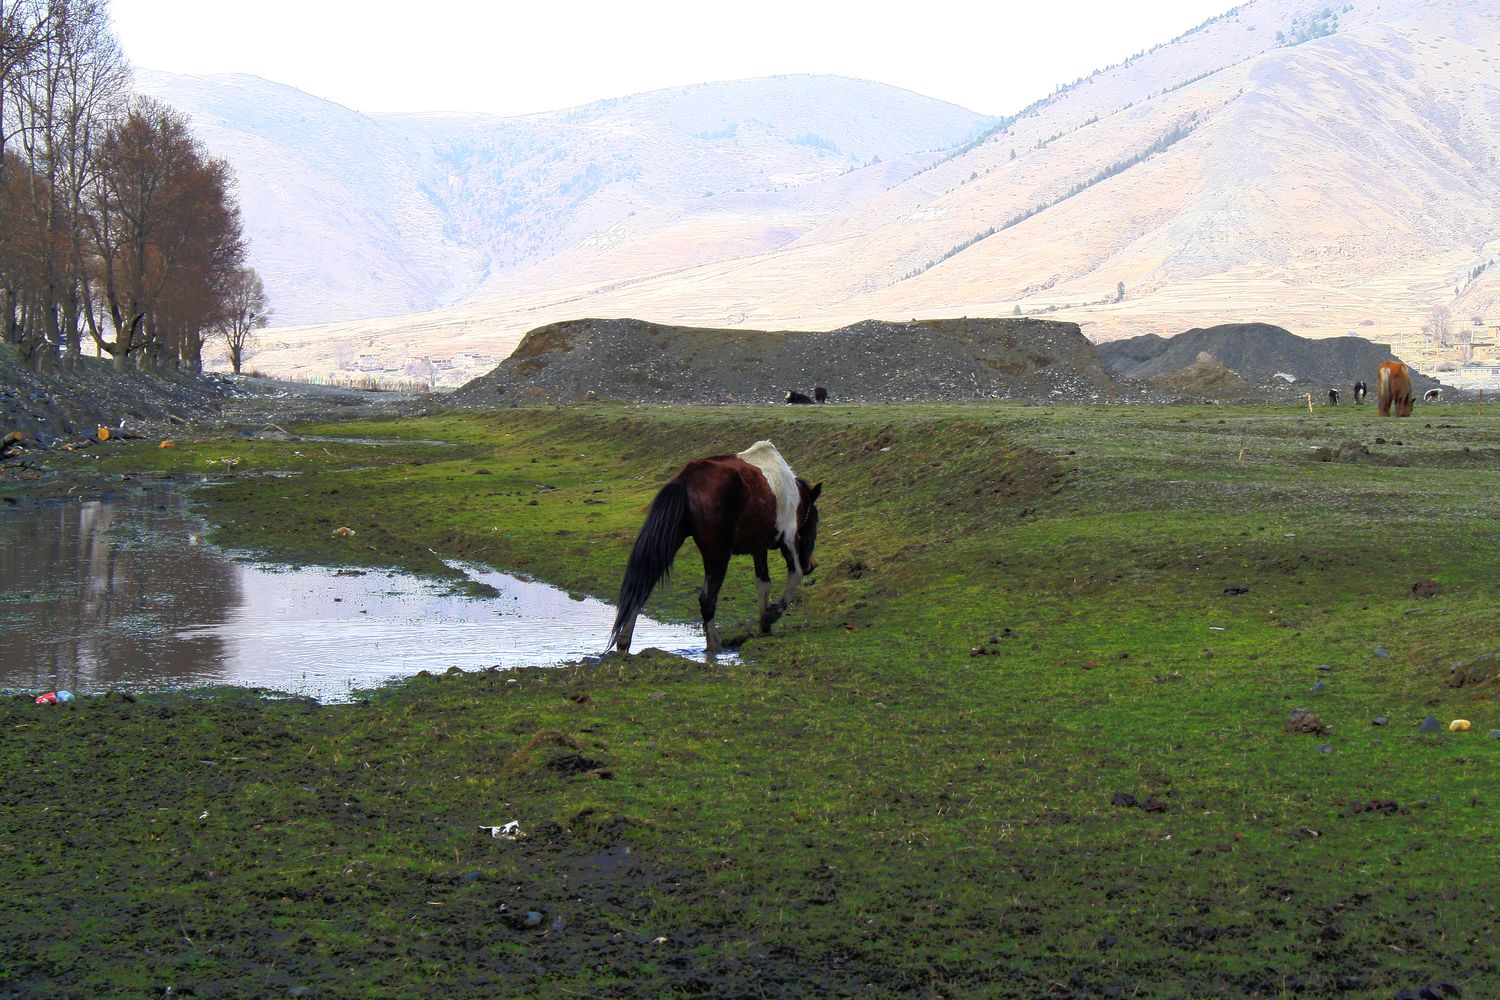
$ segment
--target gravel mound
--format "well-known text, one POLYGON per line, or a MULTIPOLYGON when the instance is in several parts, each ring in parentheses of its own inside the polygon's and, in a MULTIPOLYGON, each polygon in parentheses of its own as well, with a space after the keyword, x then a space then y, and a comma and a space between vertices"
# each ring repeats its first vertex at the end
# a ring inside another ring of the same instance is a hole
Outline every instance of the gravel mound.
POLYGON ((455 391, 449 401, 460 406, 555 403, 595 398, 640 402, 719 403, 781 403, 791 388, 810 395, 815 385, 827 387, 831 402, 883 402, 991 399, 1090 399, 1119 389, 1077 324, 1033 319, 962 319, 902 323, 868 320, 830 332, 768 331, 667 326, 634 319, 585 319, 552 324, 529 332, 512 355, 495 369, 455 391))
POLYGON ((1192 364, 1183 369, 1155 376, 1149 380, 1152 386, 1161 392, 1223 400, 1237 400, 1258 399, 1265 395, 1264 390, 1245 378, 1208 352, 1202 352, 1192 364))
MULTIPOLYGON (((1194 329, 1167 339, 1153 334, 1101 344, 1099 354, 1111 372, 1121 378, 1150 380, 1189 368, 1206 352, 1248 381, 1260 386, 1296 386, 1299 390, 1316 392, 1336 387, 1347 395, 1355 381, 1365 380, 1373 397, 1378 366, 1394 357, 1389 345, 1354 337, 1307 339, 1266 323, 1241 323, 1194 329)), ((1436 380, 1414 373, 1413 386, 1419 392, 1440 385, 1436 380)))

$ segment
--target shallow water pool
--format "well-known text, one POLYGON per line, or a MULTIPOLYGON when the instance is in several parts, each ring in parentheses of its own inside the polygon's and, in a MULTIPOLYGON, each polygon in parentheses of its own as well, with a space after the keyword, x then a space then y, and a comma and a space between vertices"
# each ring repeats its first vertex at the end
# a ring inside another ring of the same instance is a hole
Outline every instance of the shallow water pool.
MULTIPOLYGON (((246 559, 204 542, 205 526, 174 489, 161 488, 125 498, 0 507, 0 689, 38 693, 62 688, 78 693, 227 684, 296 693, 327 701, 347 700, 353 692, 425 670, 554 665, 603 651, 614 612, 612 606, 484 567, 451 564, 470 578, 495 588, 498 597, 470 597, 453 583, 389 571, 285 566, 246 559)), ((636 627, 635 649, 655 646, 703 659, 703 637, 698 624, 664 624, 642 618, 636 627)))

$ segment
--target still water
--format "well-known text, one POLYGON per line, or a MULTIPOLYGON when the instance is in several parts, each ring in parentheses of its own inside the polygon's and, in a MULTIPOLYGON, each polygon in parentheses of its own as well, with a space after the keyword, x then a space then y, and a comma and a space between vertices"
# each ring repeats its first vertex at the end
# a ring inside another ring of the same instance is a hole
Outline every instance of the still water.
MULTIPOLYGON (((454 584, 385 571, 281 566, 247 560, 203 542, 204 523, 189 511, 176 490, 160 489, 117 500, 0 506, 0 690, 40 693, 61 688, 81 693, 222 684, 267 688, 333 701, 415 672, 558 664, 603 651, 613 614, 612 606, 481 567, 454 565, 499 592, 494 598, 456 594, 454 584)), ((703 638, 698 625, 668 625, 641 619, 634 648, 656 646, 702 659, 703 638)))

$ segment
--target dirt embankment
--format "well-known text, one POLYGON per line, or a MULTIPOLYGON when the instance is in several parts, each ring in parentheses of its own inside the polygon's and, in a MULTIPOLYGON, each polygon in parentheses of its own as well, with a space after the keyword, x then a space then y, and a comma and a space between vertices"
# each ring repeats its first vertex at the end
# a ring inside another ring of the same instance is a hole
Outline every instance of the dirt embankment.
POLYGON ((36 373, 20 362, 13 347, 0 344, 0 435, 21 432, 30 447, 45 448, 95 435, 100 426, 133 435, 216 417, 222 409, 222 400, 233 391, 225 379, 210 375, 190 375, 178 372, 149 375, 132 369, 116 370, 108 360, 84 359, 82 370, 36 373))
POLYGON ((0 441, 19 433, 21 448, 7 447, 4 454, 12 466, 24 461, 26 453, 72 444, 97 444, 99 427, 108 429, 112 438, 127 437, 163 438, 229 430, 256 429, 297 420, 382 414, 413 409, 421 401, 409 396, 229 376, 218 373, 197 374, 173 371, 151 375, 134 369, 116 370, 109 361, 85 358, 81 370, 37 373, 19 361, 15 348, 0 343, 0 441))
POLYGON ((530 331, 512 355, 492 371, 458 389, 450 399, 454 404, 476 406, 568 402, 592 397, 639 402, 724 403, 780 403, 792 389, 811 394, 815 385, 825 385, 833 402, 885 402, 996 399, 1089 399, 1120 390, 1076 324, 1043 320, 963 318, 902 323, 868 320, 830 332, 767 331, 666 326, 633 319, 586 319, 553 324, 530 331))

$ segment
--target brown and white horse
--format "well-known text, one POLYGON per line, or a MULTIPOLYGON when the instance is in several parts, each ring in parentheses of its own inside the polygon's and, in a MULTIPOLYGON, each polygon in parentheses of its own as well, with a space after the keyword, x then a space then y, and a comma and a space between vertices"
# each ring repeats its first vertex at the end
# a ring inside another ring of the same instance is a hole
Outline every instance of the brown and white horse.
POLYGON ((628 653, 637 616, 657 583, 669 574, 677 552, 688 536, 694 539, 702 557, 706 579, 698 596, 709 654, 722 650, 722 637, 716 619, 717 599, 732 554, 750 554, 754 561, 761 631, 766 634, 785 611, 802 579, 817 566, 813 556, 818 526, 817 502, 823 484, 812 486, 796 475, 770 441, 761 441, 737 455, 721 455, 690 461, 654 498, 628 560, 609 646, 628 653), (788 569, 787 586, 779 600, 769 604, 770 582, 768 551, 779 547, 788 569))
POLYGON ((1407 365, 1401 362, 1393 360, 1381 364, 1378 371, 1377 388, 1377 398, 1378 416, 1389 416, 1393 406, 1397 417, 1409 417, 1412 412, 1413 404, 1411 378, 1407 365))

